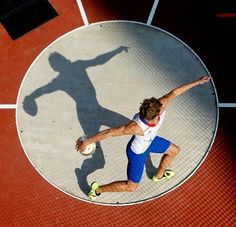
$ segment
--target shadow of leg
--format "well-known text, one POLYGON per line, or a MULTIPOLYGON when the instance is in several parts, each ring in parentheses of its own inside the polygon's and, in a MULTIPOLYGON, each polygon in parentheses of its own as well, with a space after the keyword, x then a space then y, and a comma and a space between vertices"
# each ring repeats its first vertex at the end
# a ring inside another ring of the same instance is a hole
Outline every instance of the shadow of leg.
POLYGON ((82 192, 87 195, 90 185, 88 182, 87 178, 90 174, 99 169, 103 169, 105 164, 105 160, 103 154, 103 152, 101 148, 100 143, 98 143, 95 153, 90 157, 84 160, 81 166, 81 168, 77 168, 76 167, 75 172, 78 182, 79 186, 82 192))
POLYGON ((156 168, 153 164, 151 159, 150 152, 147 156, 145 161, 146 173, 148 177, 148 178, 152 178, 152 177, 155 173, 156 172, 156 168))
POLYGON ((76 174, 78 184, 82 192, 87 195, 87 194, 89 190, 89 186, 87 180, 87 175, 84 171, 79 168, 76 168, 75 171, 75 176, 76 174))
MULTIPOLYGON (((116 127, 120 125, 126 124, 129 120, 129 119, 120 114, 117 113, 102 107, 94 104, 93 107, 95 111, 89 112, 86 110, 84 110, 79 115, 79 110, 77 110, 79 120, 85 134, 90 136, 96 134, 99 130, 102 125, 109 127, 116 127), (93 114, 96 113, 96 115, 93 114)), ((80 169, 78 168, 75 169, 75 173, 77 178, 80 189, 87 195, 90 186, 87 179, 89 175, 99 169, 103 169, 105 165, 105 160, 102 148, 101 147, 100 143, 98 141, 96 150, 94 154, 90 157, 84 160, 82 164, 80 169)))

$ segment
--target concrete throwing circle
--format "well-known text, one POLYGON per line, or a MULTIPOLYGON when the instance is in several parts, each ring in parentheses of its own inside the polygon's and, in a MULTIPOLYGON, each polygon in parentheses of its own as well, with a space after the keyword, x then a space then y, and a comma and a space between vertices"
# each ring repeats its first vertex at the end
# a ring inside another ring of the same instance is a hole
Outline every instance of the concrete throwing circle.
MULTIPOLYGON (((152 96, 160 97, 179 85, 189 82, 201 76, 209 73, 199 57, 184 43, 172 35, 160 29, 140 23, 124 21, 111 21, 93 24, 76 29, 61 37, 46 48, 36 59, 27 72, 20 89, 17 102, 17 128, 21 143, 26 155, 34 167, 47 181, 60 190, 72 196, 85 201, 89 201, 87 194, 90 184, 95 180, 102 184, 118 180, 125 180, 127 161, 125 148, 130 136, 109 138, 97 144, 96 152, 90 157, 83 156, 75 151, 75 141, 83 134, 92 135, 105 128, 118 126, 127 123, 138 110, 139 105, 144 99, 152 96)), ((216 133, 218 122, 217 95, 212 81, 202 86, 196 87, 172 101, 167 110, 164 122, 159 134, 180 146, 181 152, 172 163, 170 167, 177 173, 176 177, 166 182, 154 183, 149 179, 154 173, 160 159, 160 155, 152 155, 147 158, 141 184, 134 193, 105 193, 98 197, 96 203, 111 205, 119 204, 123 205, 141 202, 156 198, 172 190, 181 184, 193 174, 203 161, 212 145, 216 133)))

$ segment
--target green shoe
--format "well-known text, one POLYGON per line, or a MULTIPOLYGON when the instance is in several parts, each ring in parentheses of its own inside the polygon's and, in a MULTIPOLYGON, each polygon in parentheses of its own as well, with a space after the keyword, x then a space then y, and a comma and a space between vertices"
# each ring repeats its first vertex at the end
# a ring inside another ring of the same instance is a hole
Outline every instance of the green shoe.
POLYGON ((101 194, 97 194, 96 191, 96 190, 99 186, 100 185, 96 182, 93 182, 90 187, 90 192, 89 190, 88 196, 90 199, 94 201, 95 199, 96 201, 96 196, 100 195, 101 194))
POLYGON ((152 181, 155 182, 159 182, 165 179, 164 175, 162 178, 157 178, 157 176, 155 174, 152 178, 152 181))
POLYGON ((172 178, 176 175, 175 172, 169 169, 167 169, 166 171, 165 169, 164 176, 167 178, 165 179, 169 179, 168 180, 172 178))
POLYGON ((175 172, 169 169, 168 169, 164 171, 164 175, 160 178, 156 178, 158 177, 155 175, 152 177, 152 181, 155 182, 159 182, 163 180, 168 180, 174 177, 175 176, 175 172))

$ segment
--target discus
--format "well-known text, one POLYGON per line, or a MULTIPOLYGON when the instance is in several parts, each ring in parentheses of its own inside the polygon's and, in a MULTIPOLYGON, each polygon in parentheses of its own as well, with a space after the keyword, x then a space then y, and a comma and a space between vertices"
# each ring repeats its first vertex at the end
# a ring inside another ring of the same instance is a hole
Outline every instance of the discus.
MULTIPOLYGON (((81 154, 85 156, 87 156, 91 155, 95 152, 96 148, 96 144, 94 143, 90 143, 92 144, 87 145, 84 151, 80 151, 81 154)), ((78 141, 79 139, 79 141, 83 141, 89 137, 86 135, 82 135, 84 136, 79 137, 78 141)))

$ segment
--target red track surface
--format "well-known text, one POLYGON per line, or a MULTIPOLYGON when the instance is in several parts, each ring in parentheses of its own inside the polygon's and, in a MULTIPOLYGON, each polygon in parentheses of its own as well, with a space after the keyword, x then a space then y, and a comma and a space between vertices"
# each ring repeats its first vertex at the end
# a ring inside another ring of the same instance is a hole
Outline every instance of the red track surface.
MULTIPOLYGON (((220 109, 220 118, 218 132, 212 148, 205 161, 194 175, 180 187, 160 198, 152 201, 137 205, 121 207, 114 207, 94 205, 74 199, 56 189, 42 178, 31 165, 24 153, 17 136, 15 118, 15 110, 0 110, 0 217, 0 226, 172 226, 236 226, 235 212, 236 208, 235 189, 236 175, 235 166, 236 160, 234 139, 236 124, 235 117, 236 109, 220 109)), ((84 24, 75 0, 60 1, 52 0, 51 3, 58 12, 59 16, 13 42, 9 37, 4 28, 0 27, 1 40, 0 95, 0 104, 15 104, 19 86, 29 66, 38 54, 48 45, 63 34, 84 24)), ((236 102, 234 91, 230 75, 225 74, 231 72, 227 67, 229 63, 221 57, 227 55, 222 51, 216 57, 214 44, 209 42, 212 37, 212 30, 208 31, 206 24, 199 20, 203 24, 194 23, 192 14, 188 13, 186 23, 186 14, 182 14, 187 8, 160 1, 153 25, 161 27, 177 36, 192 47, 204 61, 215 80, 220 102, 236 102)), ((141 6, 137 7, 137 1, 121 1, 114 1, 98 0, 96 1, 83 1, 89 22, 119 19, 137 20, 146 23, 152 5, 143 1, 138 1, 141 6)), ((219 52, 225 49, 229 50, 228 44, 221 43, 219 47, 219 52)), ((193 7, 189 2, 185 7, 193 7)), ((230 58, 232 53, 230 49, 230 58)))

